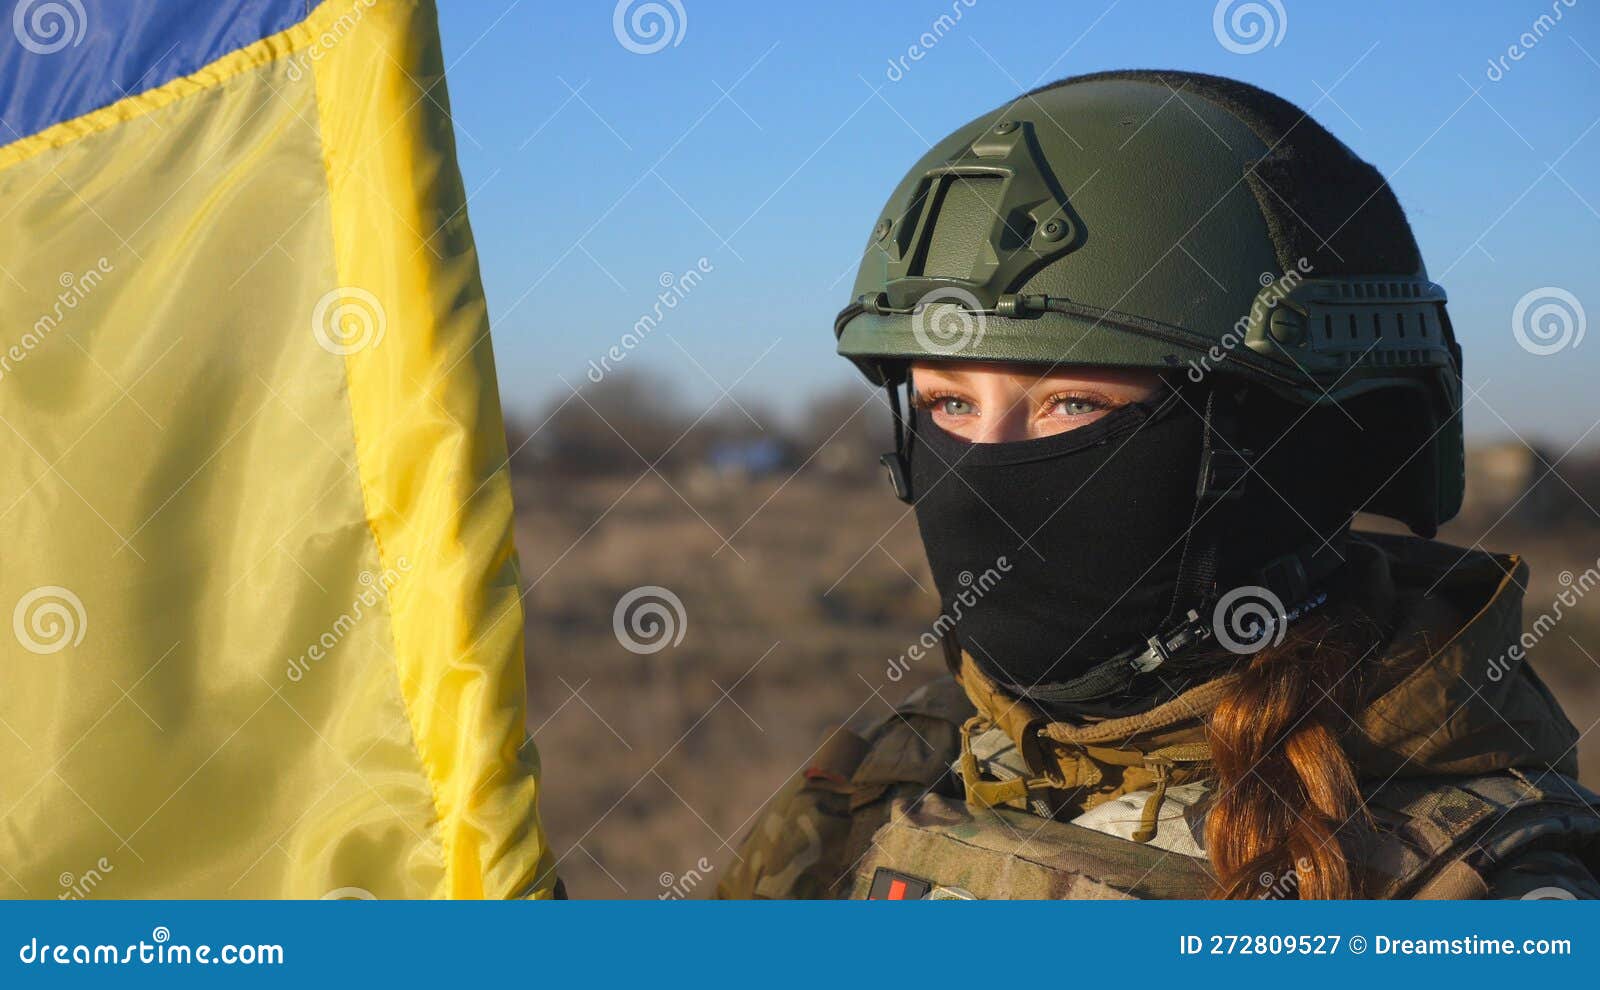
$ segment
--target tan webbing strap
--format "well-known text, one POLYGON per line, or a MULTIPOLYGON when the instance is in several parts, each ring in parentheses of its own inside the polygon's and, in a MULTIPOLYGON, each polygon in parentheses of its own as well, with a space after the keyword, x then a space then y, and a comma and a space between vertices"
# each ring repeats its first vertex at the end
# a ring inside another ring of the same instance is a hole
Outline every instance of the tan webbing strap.
POLYGON ((1154 837, 1154 823, 1175 770, 1192 773, 1209 765, 1211 754, 1205 741, 1172 744, 1147 751, 1104 743, 1124 744, 1136 732, 1169 727, 1178 722, 1194 720, 1202 705, 1214 706, 1213 692, 1203 686, 1142 715, 1076 727, 1049 721, 1040 709, 1023 699, 1014 698, 995 683, 964 652, 958 682, 980 714, 962 726, 960 768, 969 804, 978 807, 1024 807, 1030 790, 1049 789, 1068 791, 1094 787, 1104 779, 1101 767, 1143 767, 1154 772, 1155 792, 1147 803, 1139 833, 1154 837), (972 734, 997 726, 1014 742, 1033 777, 1000 781, 984 780, 970 745, 972 734))
POLYGON ((1462 900, 1481 899, 1488 896, 1489 888, 1483 877, 1474 869, 1462 860, 1454 860, 1416 891, 1412 898, 1419 900, 1462 900))
POLYGON ((1016 778, 1000 781, 983 780, 971 744, 972 735, 988 728, 991 723, 983 716, 974 716, 963 724, 960 731, 961 748, 960 768, 967 804, 984 808, 1015 807, 1024 809, 1030 788, 1050 787, 1050 781, 1043 778, 1016 778))

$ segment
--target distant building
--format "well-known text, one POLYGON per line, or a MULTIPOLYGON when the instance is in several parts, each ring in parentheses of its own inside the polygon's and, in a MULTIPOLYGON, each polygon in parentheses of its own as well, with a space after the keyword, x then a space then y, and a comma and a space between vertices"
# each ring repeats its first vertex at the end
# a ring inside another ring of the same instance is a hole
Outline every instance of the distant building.
POLYGON ((750 477, 759 477, 778 472, 790 466, 790 453, 787 445, 778 439, 766 437, 726 441, 715 445, 707 453, 707 465, 717 474, 750 477))

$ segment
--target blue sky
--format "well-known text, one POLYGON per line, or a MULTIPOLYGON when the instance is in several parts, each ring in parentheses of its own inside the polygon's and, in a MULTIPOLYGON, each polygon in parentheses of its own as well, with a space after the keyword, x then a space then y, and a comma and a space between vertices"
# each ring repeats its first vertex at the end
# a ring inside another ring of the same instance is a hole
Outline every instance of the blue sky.
MULTIPOLYGON (((448 0, 440 4, 450 92, 507 408, 522 412, 565 392, 656 303, 662 275, 702 268, 704 279, 625 362, 666 376, 700 409, 731 392, 789 412, 817 389, 851 381, 852 370, 832 353, 831 320, 847 297, 861 245, 893 185, 933 139, 1041 81, 1114 67, 1180 68, 1236 76, 1297 102, 1389 176, 1416 229, 1432 276, 1450 291, 1452 316, 1467 353, 1468 433, 1572 444, 1599 418, 1600 330, 1550 355, 1529 354, 1511 333, 1518 300, 1546 286, 1565 290, 1600 318, 1600 17, 1595 0, 1317 3, 1263 0, 1278 43, 1240 54, 1218 41, 1212 0, 1043 2, 972 0, 780 4, 706 0, 663 0, 676 42, 644 55, 618 41, 612 1, 448 0), (919 59, 904 57, 941 16, 955 13, 919 59)), ((654 39, 625 33, 636 49, 654 39)), ((1583 445, 1600 446, 1600 428, 1583 445)))

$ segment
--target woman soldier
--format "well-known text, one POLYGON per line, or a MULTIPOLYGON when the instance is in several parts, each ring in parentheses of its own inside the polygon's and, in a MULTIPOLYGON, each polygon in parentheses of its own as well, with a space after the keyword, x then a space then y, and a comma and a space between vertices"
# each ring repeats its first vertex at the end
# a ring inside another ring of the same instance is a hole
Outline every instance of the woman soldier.
POLYGON ((912 504, 944 609, 936 625, 950 670, 865 735, 837 730, 757 823, 719 889, 727 897, 1509 898, 1599 896, 1600 799, 1576 783, 1575 732, 1519 647, 1525 566, 1517 557, 1453 548, 1428 540, 1458 510, 1463 491, 1461 360, 1440 287, 1429 281, 1402 208, 1380 174, 1292 104, 1244 83, 1185 72, 1125 71, 1075 77, 1032 92, 939 141, 899 184, 872 230, 851 302, 835 321, 839 351, 890 394, 897 450, 884 458, 898 496, 912 504), (1417 538, 1351 532, 1357 511, 1404 522, 1417 538))

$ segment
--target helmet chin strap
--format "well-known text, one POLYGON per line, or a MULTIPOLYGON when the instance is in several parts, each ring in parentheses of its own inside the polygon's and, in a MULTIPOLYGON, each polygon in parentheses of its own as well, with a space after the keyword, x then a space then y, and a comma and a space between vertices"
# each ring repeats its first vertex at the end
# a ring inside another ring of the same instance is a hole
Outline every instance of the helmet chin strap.
MULTIPOLYGON (((892 490, 899 500, 909 505, 914 502, 909 461, 909 432, 907 428, 898 385, 891 382, 885 386, 893 420, 894 450, 881 455, 879 460, 886 470, 892 490)), ((909 388, 909 375, 907 381, 909 388)))

